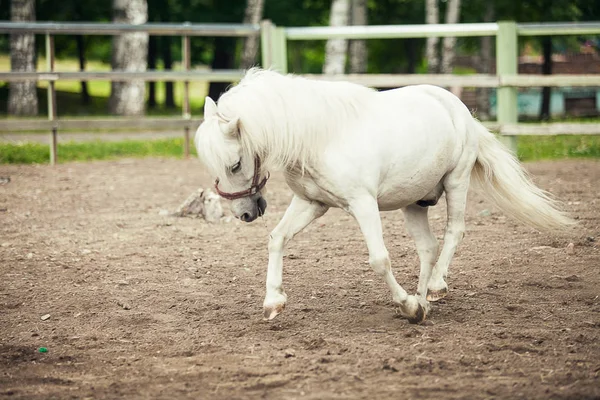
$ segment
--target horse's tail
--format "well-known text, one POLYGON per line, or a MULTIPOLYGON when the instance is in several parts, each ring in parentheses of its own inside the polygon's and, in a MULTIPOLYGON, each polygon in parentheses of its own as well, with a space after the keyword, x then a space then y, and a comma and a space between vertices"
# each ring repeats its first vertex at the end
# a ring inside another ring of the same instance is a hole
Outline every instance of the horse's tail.
POLYGON ((562 230, 576 223, 564 211, 560 210, 560 204, 547 192, 537 187, 531 180, 516 158, 506 149, 502 143, 479 122, 474 121, 479 139, 479 153, 472 172, 472 180, 480 186, 484 195, 486 196, 505 213, 522 222, 543 231, 557 231, 562 230))

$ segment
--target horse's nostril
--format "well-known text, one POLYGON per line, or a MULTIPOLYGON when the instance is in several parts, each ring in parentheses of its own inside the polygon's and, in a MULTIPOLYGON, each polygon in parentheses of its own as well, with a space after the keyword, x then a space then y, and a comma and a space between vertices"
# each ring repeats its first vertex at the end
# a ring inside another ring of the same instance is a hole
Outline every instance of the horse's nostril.
POLYGON ((251 218, 249 213, 245 213, 241 215, 240 219, 245 222, 248 222, 250 219, 251 218))
POLYGON ((267 206, 267 202, 263 199, 265 198, 260 197, 257 201, 258 213, 259 216, 263 216, 265 213, 267 206))

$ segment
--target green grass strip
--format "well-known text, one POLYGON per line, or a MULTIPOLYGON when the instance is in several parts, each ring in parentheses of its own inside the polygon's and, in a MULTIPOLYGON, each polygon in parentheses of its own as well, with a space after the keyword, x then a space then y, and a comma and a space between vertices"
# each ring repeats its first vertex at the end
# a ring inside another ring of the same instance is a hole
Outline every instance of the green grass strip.
MULTIPOLYGON (((99 141, 89 142, 75 142, 59 143, 57 150, 59 163, 78 161, 103 160, 127 157, 164 157, 183 158, 183 138, 174 138, 172 139, 162 139, 145 141, 133 140, 114 142, 103 142, 99 141)), ((17 164, 48 163, 50 158, 48 145, 35 143, 0 143, 0 164, 17 164)), ((195 149, 191 145, 191 152, 195 155, 195 149)))
POLYGON ((580 158, 600 158, 600 136, 590 135, 557 135, 555 136, 519 136, 518 141, 518 158, 524 161, 529 161, 549 159, 580 158))
MULTIPOLYGON (((181 158, 183 154, 183 138, 173 138, 142 141, 132 140, 113 142, 94 141, 90 142, 70 142, 58 144, 58 158, 60 163, 75 161, 106 160, 127 157, 164 157, 181 158)), ((520 136, 518 140, 518 155, 521 160, 526 161, 549 159, 580 158, 600 158, 600 136, 588 135, 559 135, 557 136, 520 136)), ((27 164, 38 163, 43 164, 49 162, 49 145, 33 143, 0 143, 0 164, 27 164)), ((191 151, 195 155, 195 148, 191 145, 191 151)))

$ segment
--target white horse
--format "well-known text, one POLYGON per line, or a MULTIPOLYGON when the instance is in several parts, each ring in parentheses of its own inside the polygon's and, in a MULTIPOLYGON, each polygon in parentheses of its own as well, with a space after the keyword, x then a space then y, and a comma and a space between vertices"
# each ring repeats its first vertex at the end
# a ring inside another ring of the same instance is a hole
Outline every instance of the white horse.
POLYGON ((250 69, 239 84, 221 96, 217 104, 207 96, 204 111, 204 121, 197 130, 195 141, 200 159, 217 179, 215 187, 220 195, 231 200, 233 214, 249 223, 265 212, 266 203, 260 192, 268 180, 268 170, 282 170, 294 196, 283 218, 270 235, 264 316, 271 320, 284 309, 287 297, 282 287, 283 248, 288 241, 331 207, 340 207, 355 218, 366 240, 371 268, 385 280, 402 315, 413 323, 423 322, 430 308, 429 302, 445 297, 449 288, 445 280, 452 257, 464 234, 464 218, 467 193, 471 177, 499 208, 516 219, 542 230, 558 230, 572 223, 549 196, 530 181, 518 162, 487 129, 472 117, 469 111, 459 99, 444 89, 427 85, 412 86, 381 92, 351 83, 315 81, 292 75, 282 75, 268 70, 250 69), (409 295, 393 276, 388 252, 384 243, 379 212, 397 209, 404 211, 407 230, 414 239, 420 260, 420 274, 416 295, 409 295), (434 205, 446 193, 447 223, 442 250, 438 259, 438 243, 428 224, 428 206, 434 205))

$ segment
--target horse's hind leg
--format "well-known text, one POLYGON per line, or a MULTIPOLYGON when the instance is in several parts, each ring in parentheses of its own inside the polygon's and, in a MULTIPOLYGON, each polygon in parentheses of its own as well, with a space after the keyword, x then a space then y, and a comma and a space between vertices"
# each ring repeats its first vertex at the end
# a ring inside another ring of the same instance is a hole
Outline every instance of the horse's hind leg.
POLYGON ((446 296, 448 291, 448 287, 445 281, 448 272, 448 268, 455 253, 457 247, 464 237, 465 225, 465 213, 467 194, 470 181, 470 176, 476 157, 474 153, 465 156, 460 161, 456 168, 446 176, 443 183, 445 188, 447 207, 447 224, 444 238, 444 242, 440 256, 433 270, 428 285, 427 299, 430 301, 436 301, 446 296))
POLYGON ((403 209, 405 220, 406 229, 415 242, 420 261, 420 270, 419 281, 417 291, 417 296, 425 299, 427 292, 427 286, 431 276, 432 270, 438 254, 439 246, 437 241, 430 229, 428 218, 428 209, 414 204, 403 209))
POLYGON ((350 204, 349 211, 357 221, 365 238, 369 253, 369 262, 373 270, 384 279, 391 291, 394 302, 398 304, 400 308, 400 313, 412 323, 418 323, 424 320, 429 309, 429 305, 425 298, 408 295, 406 291, 398 284, 393 275, 391 269, 391 265, 388 252, 385 246, 382 234, 382 229, 377 202, 373 197, 366 195, 355 200, 350 204))

